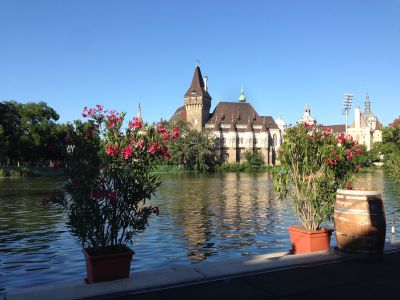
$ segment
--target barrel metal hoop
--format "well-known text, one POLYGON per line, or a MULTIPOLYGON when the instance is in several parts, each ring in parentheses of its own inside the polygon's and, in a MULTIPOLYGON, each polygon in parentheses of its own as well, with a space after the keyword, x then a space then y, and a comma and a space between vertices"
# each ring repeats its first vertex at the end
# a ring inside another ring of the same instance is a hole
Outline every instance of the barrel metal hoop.
POLYGON ((360 239, 358 238, 369 240, 377 240, 377 237, 376 236, 372 236, 356 235, 348 234, 336 231, 336 235, 342 236, 345 237, 353 238, 357 238, 360 239))
POLYGON ((371 215, 370 211, 368 210, 352 209, 335 208, 334 211, 337 212, 348 214, 352 214, 365 215, 371 215))
POLYGON ((337 195, 336 199, 337 198, 341 199, 356 200, 362 200, 366 201, 369 200, 368 197, 358 196, 351 196, 345 195, 347 196, 341 195, 337 195))

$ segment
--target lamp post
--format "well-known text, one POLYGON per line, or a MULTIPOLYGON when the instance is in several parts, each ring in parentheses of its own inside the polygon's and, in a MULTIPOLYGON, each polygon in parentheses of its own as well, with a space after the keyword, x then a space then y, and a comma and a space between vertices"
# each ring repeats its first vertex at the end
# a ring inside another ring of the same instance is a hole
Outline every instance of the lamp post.
POLYGON ((353 95, 348 93, 344 95, 344 110, 346 123, 345 124, 345 131, 346 137, 348 134, 348 111, 352 108, 352 104, 354 96, 353 95))

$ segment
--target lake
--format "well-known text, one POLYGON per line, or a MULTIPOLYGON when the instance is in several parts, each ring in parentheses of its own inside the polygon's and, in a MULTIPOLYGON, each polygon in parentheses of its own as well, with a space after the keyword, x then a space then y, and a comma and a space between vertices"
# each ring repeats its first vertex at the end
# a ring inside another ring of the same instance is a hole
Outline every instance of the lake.
MULTIPOLYGON (((253 175, 242 173, 227 173, 225 174, 175 174, 161 175, 162 184, 150 204, 160 207, 160 216, 153 215, 149 220, 150 228, 136 236, 132 248, 136 251, 131 268, 133 272, 196 263, 203 261, 217 261, 240 256, 286 251, 291 247, 286 226, 299 223, 288 202, 277 200, 272 186, 272 174, 266 173, 253 175)), ((62 183, 62 178, 51 178, 0 178, 0 288, 9 290, 37 285, 69 281, 84 278, 86 273, 84 258, 80 247, 69 233, 65 225, 65 214, 55 206, 43 206, 40 200, 62 183)), ((400 185, 395 183, 381 168, 359 173, 353 187, 361 186, 382 191, 386 212, 397 210, 400 206, 400 185)), ((400 213, 395 213, 396 232, 400 232, 400 213)), ((387 239, 391 239, 390 228, 391 217, 387 215, 387 239)))

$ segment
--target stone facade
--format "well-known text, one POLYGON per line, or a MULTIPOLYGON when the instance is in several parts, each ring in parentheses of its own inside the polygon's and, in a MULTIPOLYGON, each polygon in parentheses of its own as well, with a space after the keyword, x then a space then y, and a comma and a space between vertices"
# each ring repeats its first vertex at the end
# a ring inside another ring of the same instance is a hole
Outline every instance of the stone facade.
POLYGON ((222 161, 231 163, 244 161, 244 153, 248 151, 257 152, 261 154, 266 164, 271 165, 276 164, 276 152, 282 142, 282 131, 271 116, 260 116, 246 99, 243 88, 238 102, 219 102, 213 112, 210 114, 211 101, 211 97, 208 93, 207 80, 205 85, 201 73, 200 69, 197 65, 195 71, 191 85, 184 97, 184 106, 178 108, 172 117, 170 122, 174 123, 179 120, 184 120, 188 122, 198 131, 205 130, 211 131, 214 140, 217 157, 222 161))
POLYGON ((372 113, 370 100, 367 94, 365 104, 365 109, 363 113, 359 107, 355 108, 354 113, 354 119, 352 124, 350 128, 348 128, 348 134, 352 136, 354 140, 358 141, 358 143, 366 145, 368 150, 373 148, 374 143, 382 141, 382 130, 383 126, 376 116, 372 113))

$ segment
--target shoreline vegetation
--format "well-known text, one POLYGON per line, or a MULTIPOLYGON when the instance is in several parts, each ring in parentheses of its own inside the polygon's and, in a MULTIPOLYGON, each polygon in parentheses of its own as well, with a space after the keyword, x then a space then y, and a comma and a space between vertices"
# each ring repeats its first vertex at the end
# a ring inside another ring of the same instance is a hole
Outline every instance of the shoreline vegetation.
MULTIPOLYGON (((20 167, 14 166, 12 167, 0 167, 0 178, 10 178, 33 177, 60 177, 65 176, 63 167, 55 169, 50 167, 20 167)), ((259 169, 255 170, 243 163, 222 163, 224 164, 217 165, 214 170, 207 171, 206 173, 254 173, 252 174, 261 173, 272 173, 281 167, 279 165, 273 166, 262 165, 259 169)), ((205 173, 203 172, 197 171, 174 165, 157 165, 155 168, 154 173, 161 174, 174 174, 197 173, 205 173)), ((366 171, 383 167, 381 166, 376 166, 372 165, 367 167, 363 167, 360 171, 366 171)))
MULTIPOLYGON (((23 104, 15 101, 2 101, 0 105, 0 178, 11 177, 63 176, 67 156, 74 152, 75 146, 80 145, 85 139, 92 138, 99 147, 103 138, 91 128, 91 123, 78 120, 65 123, 57 123, 59 116, 56 111, 44 102, 23 104)), ((174 141, 167 141, 169 151, 163 160, 155 161, 156 166, 154 170, 156 173, 241 172, 253 173, 272 172, 276 167, 266 165, 260 153, 253 149, 241 154, 241 163, 221 163, 222 153, 215 152, 220 142, 214 138, 211 131, 198 132, 187 123, 182 120, 172 127, 179 127, 180 138, 174 141)), ((375 162, 383 162, 391 174, 400 181, 400 150, 400 120, 397 119, 382 131, 383 143, 377 143, 369 152, 364 144, 359 146, 363 153, 358 159, 357 164, 364 168, 375 162)), ((162 121, 148 125, 153 126, 162 126, 169 130, 173 129, 168 121, 162 121)), ((89 110, 83 113, 90 115, 93 111, 89 110)), ((154 151, 153 147, 148 147, 147 151, 154 151)))

